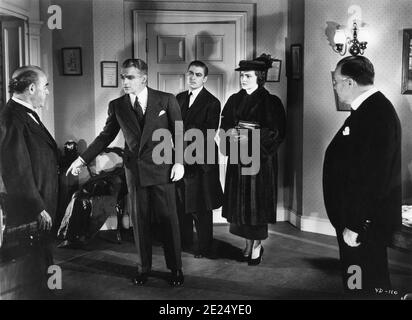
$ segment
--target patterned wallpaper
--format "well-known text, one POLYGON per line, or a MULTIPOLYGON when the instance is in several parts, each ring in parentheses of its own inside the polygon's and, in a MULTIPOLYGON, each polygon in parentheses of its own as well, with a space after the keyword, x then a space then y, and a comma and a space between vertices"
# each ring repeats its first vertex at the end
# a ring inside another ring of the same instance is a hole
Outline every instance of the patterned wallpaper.
POLYGON ((349 17, 347 13, 348 9, 351 5, 357 4, 361 7, 363 15, 363 21, 367 24, 370 35, 370 42, 365 54, 374 64, 376 73, 375 84, 393 103, 401 120, 403 135, 403 154, 402 158, 404 199, 412 198, 412 96, 400 95, 402 32, 403 28, 412 28, 412 0, 364 0, 360 1, 346 0, 310 0, 305 2, 305 25, 304 100, 303 157, 303 215, 326 217, 323 200, 322 185, 322 169, 324 152, 331 139, 349 113, 336 111, 331 81, 331 74, 341 57, 332 51, 325 33, 328 21, 345 25, 349 17))

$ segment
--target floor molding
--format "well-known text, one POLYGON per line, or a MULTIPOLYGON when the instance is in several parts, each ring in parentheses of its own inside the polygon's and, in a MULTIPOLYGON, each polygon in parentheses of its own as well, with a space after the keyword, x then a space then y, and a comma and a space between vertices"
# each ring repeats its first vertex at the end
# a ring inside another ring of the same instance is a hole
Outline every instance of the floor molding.
POLYGON ((277 209, 277 221, 286 221, 290 222, 294 226, 300 229, 298 230, 333 236, 337 236, 334 228, 328 219, 324 219, 311 216, 304 216, 297 214, 295 211, 279 207, 277 209))

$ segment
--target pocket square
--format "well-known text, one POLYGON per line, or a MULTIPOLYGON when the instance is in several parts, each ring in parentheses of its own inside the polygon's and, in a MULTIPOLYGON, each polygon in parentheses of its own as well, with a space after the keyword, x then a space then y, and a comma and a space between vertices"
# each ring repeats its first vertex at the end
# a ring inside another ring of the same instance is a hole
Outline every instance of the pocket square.
POLYGON ((165 115, 165 110, 161 110, 158 115, 159 117, 163 115, 164 113, 165 115))
POLYGON ((344 136, 348 136, 350 133, 350 129, 347 125, 347 127, 345 127, 342 133, 344 136))

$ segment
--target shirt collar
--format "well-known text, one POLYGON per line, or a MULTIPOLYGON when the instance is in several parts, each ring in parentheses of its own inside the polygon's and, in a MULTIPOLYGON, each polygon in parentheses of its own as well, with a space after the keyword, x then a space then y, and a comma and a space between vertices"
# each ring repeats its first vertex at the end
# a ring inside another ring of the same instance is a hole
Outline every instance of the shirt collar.
POLYGON ((31 104, 27 102, 17 98, 18 97, 12 96, 12 98, 11 99, 20 104, 26 107, 35 112, 36 112, 34 108, 31 104))
POLYGON ((359 107, 365 100, 378 91, 375 87, 372 87, 372 88, 366 91, 360 95, 351 103, 351 107, 353 110, 357 110, 359 107))
POLYGON ((202 86, 198 88, 193 90, 189 90, 189 94, 191 91, 192 95, 192 100, 196 99, 197 96, 203 88, 203 86, 202 86))
POLYGON ((130 100, 132 105, 134 105, 137 96, 140 105, 143 107, 144 107, 147 105, 148 93, 147 87, 146 87, 137 95, 131 93, 129 94, 130 100))

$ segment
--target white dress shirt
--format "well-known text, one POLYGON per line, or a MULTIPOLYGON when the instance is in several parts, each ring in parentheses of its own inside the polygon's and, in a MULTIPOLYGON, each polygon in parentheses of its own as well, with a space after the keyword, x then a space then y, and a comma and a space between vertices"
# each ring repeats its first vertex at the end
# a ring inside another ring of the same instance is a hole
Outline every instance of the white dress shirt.
POLYGON ((191 97, 190 95, 189 104, 189 109, 193 103, 200 92, 203 88, 203 86, 200 87, 196 89, 191 91, 189 89, 189 94, 192 93, 191 97))
POLYGON ((144 115, 147 107, 148 95, 148 91, 146 86, 138 95, 133 94, 129 94, 131 104, 133 107, 136 99, 137 98, 139 103, 142 108, 143 113, 144 115))

